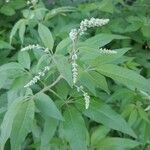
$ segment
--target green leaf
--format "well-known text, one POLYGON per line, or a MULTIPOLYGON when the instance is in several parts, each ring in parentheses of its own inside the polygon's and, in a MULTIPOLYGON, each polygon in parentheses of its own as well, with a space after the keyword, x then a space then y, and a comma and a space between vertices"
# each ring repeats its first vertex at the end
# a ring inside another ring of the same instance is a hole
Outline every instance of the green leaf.
POLYGON ((113 13, 114 9, 113 3, 112 0, 103 0, 103 1, 99 3, 99 5, 98 9, 105 12, 113 13))
POLYGON ((122 56, 129 50, 132 48, 121 48, 119 49, 112 49, 114 50, 118 53, 116 54, 109 54, 111 55, 107 54, 109 55, 105 54, 99 54, 99 55, 96 59, 92 61, 92 65, 94 66, 98 65, 97 66, 100 64, 103 64, 112 62, 116 60, 122 56))
POLYGON ((62 80, 57 84, 57 86, 55 88, 57 92, 61 99, 65 100, 66 98, 67 100, 67 96, 68 96, 70 91, 70 87, 67 83, 66 81, 62 80), (62 89, 63 89, 63 90, 62 91, 62 89))
POLYGON ((15 10, 9 6, 7 5, 3 5, 3 7, 1 7, 0 12, 8 16, 11 16, 15 14, 15 10))
POLYGON ((50 60, 49 55, 46 54, 42 56, 38 59, 38 62, 36 66, 36 72, 38 72, 42 70, 43 70, 44 67, 50 64, 51 58, 50 60))
POLYGON ((103 64, 115 61, 116 60, 122 56, 129 50, 132 48, 126 48, 116 49, 112 49, 118 52, 116 53, 118 54, 101 54, 99 49, 93 49, 89 47, 85 48, 87 47, 83 47, 80 49, 81 61, 86 63, 90 63, 93 65, 91 66, 96 66, 100 64, 103 64))
POLYGON ((67 38, 63 40, 57 45, 56 50, 56 52, 54 53, 59 54, 66 55, 68 53, 68 49, 67 48, 71 43, 71 39, 69 38, 67 38))
POLYGON ((27 51, 22 51, 24 52, 19 52, 18 55, 18 62, 25 68, 30 69, 30 66, 31 62, 30 57, 27 51))
POLYGON ((130 126, 133 126, 136 122, 138 118, 138 114, 136 109, 134 109, 136 108, 132 109, 131 114, 130 114, 128 122, 130 126))
POLYGON ((35 102, 36 106, 43 115, 51 117, 59 120, 63 120, 63 118, 60 112, 53 101, 52 101, 50 97, 43 93, 41 93, 37 95, 36 98, 35 102))
POLYGON ((30 131, 31 131, 31 127, 33 122, 34 114, 34 102, 33 100, 29 100, 22 103, 22 104, 18 111, 17 110, 17 114, 14 119, 12 129, 10 138, 11 142, 11 149, 14 150, 19 150, 21 149, 21 145, 25 139, 25 138, 30 131))
POLYGON ((111 42, 112 40, 117 39, 128 39, 128 37, 119 35, 112 34, 108 34, 103 33, 99 34, 98 34, 93 37, 90 38, 85 41, 80 43, 78 47, 79 47, 80 50, 80 47, 85 47, 85 46, 90 48, 92 47, 94 49, 98 49, 98 48, 103 46, 111 42))
POLYGON ((40 23, 39 22, 38 31, 39 35, 42 41, 46 48, 50 48, 48 49, 52 50, 54 45, 54 41, 51 33, 49 29, 44 25, 40 23))
POLYGON ((1 128, 0 143, 0 150, 4 150, 4 146, 6 142, 10 136, 11 132, 14 119, 17 113, 20 108, 21 105, 23 101, 23 100, 22 96, 21 98, 19 98, 13 101, 11 105, 9 106, 7 111, 4 117, 3 121, 1 125, 1 126, 0 130, 1 128))
POLYGON ((103 124, 108 127, 112 129, 117 130, 130 135, 134 137, 136 137, 135 133, 134 132, 123 118, 122 116, 118 114, 114 111, 107 105, 101 102, 97 102, 92 100, 91 101, 89 109, 84 111, 83 113, 88 117, 95 121, 103 124))
POLYGON ((135 90, 137 88, 139 90, 141 90, 149 92, 150 90, 150 84, 148 84, 148 82, 145 78, 133 71, 128 69, 125 69, 125 68, 110 64, 104 64, 106 65, 102 65, 96 69, 100 72, 100 73, 117 81, 123 84, 131 89, 135 90))
POLYGON ((25 31, 26 27, 26 20, 23 20, 20 25, 19 32, 19 36, 22 43, 23 45, 25 31))
POLYGON ((23 67, 18 63, 13 62, 11 63, 5 64, 1 66, 0 67, 0 88, 6 88, 6 89, 10 88, 10 86, 14 80, 15 79, 18 77, 19 77, 25 74, 25 71, 23 67))
POLYGON ((105 137, 107 137, 105 136, 109 133, 110 129, 110 128, 104 126, 100 126, 98 127, 94 130, 94 131, 91 136, 91 145, 95 145, 99 143, 99 141, 105 137))
POLYGON ((109 91, 107 83, 105 77, 100 74, 100 73, 93 71, 86 71, 86 70, 78 74, 80 75, 79 79, 83 86, 87 87, 89 90, 90 91, 91 91, 95 96, 97 92, 96 89, 100 88, 108 93, 109 93, 109 91))
POLYGON ((41 135, 41 141, 40 150, 45 150, 50 149, 49 146, 51 140, 55 133, 58 123, 58 121, 52 118, 46 117, 45 118, 44 128, 43 131, 41 135))
POLYGON ((0 40, 0 49, 13 49, 13 47, 8 43, 4 41, 0 40))
POLYGON ((100 141, 97 148, 99 150, 111 150, 109 149, 114 150, 125 150, 129 148, 131 149, 136 147, 140 145, 140 143, 136 141, 134 141, 130 139, 122 138, 118 138, 114 137, 114 138, 109 137, 107 138, 106 138, 100 141))
POLYGON ((65 121, 63 123, 64 131, 64 135, 67 141, 70 143, 72 150, 87 150, 86 141, 86 127, 83 119, 81 114, 73 107, 67 107, 65 111, 64 116, 65 121))
POLYGON ((145 37, 150 38, 150 24, 144 24, 141 29, 142 32, 145 37))
POLYGON ((72 77, 71 65, 69 63, 67 58, 62 55, 55 55, 54 58, 55 63, 59 71, 63 77, 68 83, 71 87, 73 86, 72 77))
POLYGON ((53 9, 48 13, 46 15, 45 20, 46 20, 50 19, 59 14, 67 13, 68 12, 72 12, 76 11, 75 7, 65 6, 67 7, 60 7, 53 9))
POLYGON ((147 113, 144 111, 142 107, 139 107, 138 110, 139 114, 143 120, 149 124, 150 124, 150 120, 147 113))
POLYGON ((24 20, 25 19, 21 19, 17 22, 16 23, 12 29, 10 35, 10 45, 12 43, 12 39, 16 33, 20 26, 24 20))
POLYGON ((10 62, 12 63, 5 64, 1 66, 0 67, 0 75, 2 75, 8 79, 13 78, 15 78, 23 74, 24 74, 24 69, 20 64, 15 62, 10 62))
POLYGON ((19 64, 15 62, 10 62, 12 63, 3 64, 5 65, 0 66, 0 72, 3 72, 11 70, 24 70, 22 66, 19 64))

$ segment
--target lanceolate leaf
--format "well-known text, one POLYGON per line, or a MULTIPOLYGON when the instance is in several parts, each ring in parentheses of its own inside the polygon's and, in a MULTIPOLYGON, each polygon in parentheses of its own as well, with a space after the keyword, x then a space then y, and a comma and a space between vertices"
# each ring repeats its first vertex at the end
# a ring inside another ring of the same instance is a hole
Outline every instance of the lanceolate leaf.
POLYGON ((66 55, 69 51, 68 50, 68 46, 72 45, 71 44, 71 39, 69 38, 67 38, 63 40, 57 45, 56 50, 55 54, 56 53, 57 54, 61 54, 66 55))
POLYGON ((8 106, 8 110, 5 115, 3 121, 1 125, 1 126, 0 130, 1 128, 0 143, 0 150, 4 150, 4 146, 6 142, 10 136, 11 132, 14 119, 14 117, 15 117, 17 113, 20 108, 21 105, 23 101, 23 100, 22 96, 21 98, 14 100, 10 106, 9 108, 8 106))
POLYGON ((98 126, 94 131, 91 136, 91 145, 97 145, 101 139, 102 140, 105 136, 106 138, 106 135, 110 132, 110 128, 109 128, 105 126, 104 126, 100 125, 102 126, 98 126))
POLYGON ((63 118, 60 112, 56 106, 55 104, 50 97, 43 93, 41 93, 37 95, 35 102, 36 106, 42 114, 43 115, 55 118, 59 120, 63 120, 63 118))
POLYGON ((55 55, 54 58, 55 63, 60 73, 63 77, 68 83, 72 88, 73 83, 72 80, 72 78, 71 65, 69 63, 67 58, 62 55, 55 55))
POLYGON ((19 32, 19 36, 22 43, 24 42, 24 37, 26 26, 26 20, 23 20, 20 25, 19 32))
POLYGON ((67 6, 65 7, 60 7, 52 9, 49 13, 47 13, 45 18, 46 20, 50 19, 59 14, 67 13, 68 12, 73 12, 77 10, 73 7, 67 6))
POLYGON ((25 73, 24 69, 19 63, 11 62, 12 63, 5 64, 1 66, 0 67, 0 76, 2 76, 2 78, 0 78, 2 80, 0 82, 2 82, 2 88, 6 83, 7 85, 7 83, 10 79, 14 79, 18 77, 19 76, 23 75, 25 73), (6 82, 3 82, 4 81, 6 82))
POLYGON ((93 47, 97 48, 101 47, 109 43, 110 42, 115 39, 127 39, 129 38, 124 36, 112 34, 108 34, 100 33, 102 34, 98 34, 93 37, 90 38, 86 40, 86 41, 79 44, 79 47, 86 46, 90 46, 88 47, 95 46, 93 47))
POLYGON ((54 41, 51 33, 49 29, 44 25, 40 23, 38 27, 38 32, 41 39, 46 48, 48 48, 52 50, 53 49, 54 41))
POLYGON ((12 70, 22 70, 23 71, 24 70, 22 66, 19 64, 14 62, 10 62, 12 63, 5 64, 1 66, 0 67, 0 74, 2 72, 6 72, 12 70))
POLYGON ((0 49, 13 49, 13 47, 8 43, 2 40, 0 40, 0 49))
POLYGON ((120 49, 112 49, 114 50, 118 53, 114 54, 109 54, 111 55, 107 54, 99 54, 99 55, 96 59, 92 61, 92 65, 96 66, 97 65, 98 66, 100 64, 104 64, 112 62, 116 60, 122 56, 129 50, 132 48, 122 48, 120 49))
POLYGON ((41 143, 40 150, 46 150, 51 148, 49 147, 50 145, 50 141, 53 136, 54 136, 58 123, 59 122, 55 119, 48 117, 43 118, 45 119, 44 127, 43 131, 41 135, 41 143))
POLYGON ((29 54, 27 54, 29 53, 25 51, 23 52, 19 52, 18 55, 18 60, 21 65, 25 68, 30 69, 30 63, 31 63, 29 54))
POLYGON ((13 37, 16 33, 20 26, 24 20, 25 19, 20 19, 14 26, 11 31, 10 38, 10 42, 11 44, 12 40, 13 37))
POLYGON ((106 138, 100 141, 97 147, 98 150, 125 150, 130 148, 131 149, 136 147, 140 145, 140 143, 136 141, 130 140, 132 139, 120 138, 113 138, 107 137, 109 138, 106 138))
POLYGON ((99 73, 94 71, 88 71, 90 72, 86 71, 82 71, 84 72, 80 73, 80 77, 79 79, 82 84, 83 85, 89 89, 89 91, 91 91, 95 96, 96 94, 96 89, 100 88, 108 93, 109 93, 108 85, 107 84, 105 77, 103 76, 99 73))
POLYGON ((108 127, 122 132, 130 135, 134 137, 136 137, 135 133, 134 132, 122 117, 122 116, 118 114, 114 111, 107 105, 101 102, 97 102, 97 101, 91 99, 91 101, 89 109, 84 111, 83 113, 88 117, 95 121, 103 124, 108 127))
POLYGON ((128 69, 125 69, 125 68, 110 64, 104 64, 106 65, 101 65, 97 70, 102 74, 111 78, 117 81, 134 90, 137 88, 138 90, 142 90, 148 92, 150 91, 150 84, 148 84, 148 80, 145 79, 145 78, 133 71, 128 69))
POLYGON ((70 143, 72 150, 87 150, 86 141, 86 127, 84 123, 84 121, 81 114, 73 107, 68 107, 65 112, 64 115, 65 121, 63 122, 64 132, 66 140, 70 143))
POLYGON ((11 149, 14 150, 19 150, 21 149, 21 145, 27 135, 31 130, 32 122, 33 124, 34 112, 34 102, 33 100, 29 100, 24 102, 23 102, 21 106, 17 112, 17 114, 15 118, 14 117, 14 121, 13 124, 10 138, 11 140, 11 149))
POLYGON ((87 64, 91 63, 93 67, 94 66, 98 66, 99 64, 103 64, 115 61, 116 60, 122 56, 129 50, 132 48, 126 48, 116 49, 112 49, 118 52, 115 54, 104 54, 100 53, 100 52, 99 48, 95 48, 97 49, 90 47, 81 47, 80 50, 81 60, 85 63, 89 63, 87 64))

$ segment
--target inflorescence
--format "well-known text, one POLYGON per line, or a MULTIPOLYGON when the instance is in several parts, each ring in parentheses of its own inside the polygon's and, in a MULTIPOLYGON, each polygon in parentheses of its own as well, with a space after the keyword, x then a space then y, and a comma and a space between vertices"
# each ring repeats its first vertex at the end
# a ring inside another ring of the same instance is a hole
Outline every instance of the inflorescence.
POLYGON ((45 75, 50 69, 49 65, 48 67, 47 65, 42 72, 41 70, 38 74, 39 75, 37 75, 28 83, 24 86, 26 88, 31 86, 36 83, 37 83, 37 80, 38 82, 41 78, 41 77, 45 76, 45 75))
MULTIPOLYGON (((77 57, 78 59, 77 53, 76 44, 78 37, 82 35, 86 32, 88 28, 100 27, 107 24, 109 21, 109 19, 105 19, 93 18, 93 16, 90 20, 86 19, 82 21, 81 21, 79 29, 72 29, 69 34, 69 36, 72 42, 72 51, 71 56, 72 54, 71 58, 72 62, 71 64, 72 66, 73 82, 76 87, 78 92, 81 91, 83 94, 85 102, 85 108, 88 109, 89 107, 90 99, 90 95, 89 97, 88 93, 83 90, 83 86, 78 86, 76 85, 78 73, 77 64, 77 57)), ((115 54, 116 52, 117 51, 113 51, 105 49, 100 49, 100 53, 107 54, 115 54)))
MULTIPOLYGON (((42 72, 41 70, 38 74, 38 75, 35 76, 31 81, 27 83, 24 87, 26 87, 26 88, 31 86, 41 79, 41 77, 45 76, 45 75, 50 69, 49 65, 48 67, 47 65, 42 72)), ((21 51, 26 51, 34 49, 42 49, 46 54, 50 54, 50 53, 49 49, 41 46, 37 44, 36 45, 32 44, 34 45, 29 45, 21 49, 21 51)))
POLYGON ((85 108, 88 109, 89 107, 90 101, 90 97, 86 91, 85 93, 83 86, 79 86, 75 85, 75 87, 76 87, 78 92, 82 92, 84 97, 85 103, 85 108))
POLYGON ((21 51, 26 51, 34 49, 43 49, 45 53, 49 53, 49 49, 41 46, 37 44, 36 45, 32 44, 34 45, 29 45, 21 49, 21 51))
MULTIPOLYGON (((90 97, 86 91, 85 93, 83 86, 78 86, 76 85, 77 81, 78 71, 77 66, 78 68, 77 61, 78 57, 77 53, 76 44, 78 37, 82 35, 86 32, 88 28, 99 27, 100 27, 108 23, 109 21, 109 19, 105 19, 91 18, 90 20, 86 19, 82 21, 81 21, 79 29, 72 29, 70 33, 69 32, 69 36, 72 42, 72 47, 71 60, 73 79, 74 86, 76 87, 78 92, 82 92, 85 102, 85 108, 88 109, 89 107, 90 101, 90 97)), ((43 71, 41 71, 28 83, 23 87, 28 87, 34 84, 42 78, 50 69, 50 67, 48 66, 46 66, 43 71)), ((21 51, 27 51, 33 49, 43 49, 45 53, 50 54, 50 52, 48 48, 45 48, 37 44, 38 45, 30 45, 21 49, 21 51)), ((115 54, 118 52, 111 50, 105 49, 100 48, 100 53, 105 54, 115 54)), ((33 2, 37 3, 37 0, 31 0, 33 1, 28 1, 28 4, 35 3, 33 2)))
POLYGON ((27 5, 36 5, 38 2, 38 0, 28 0, 27 3, 27 5))
POLYGON ((104 48, 100 48, 100 53, 103 54, 117 54, 117 51, 113 50, 111 50, 104 48))

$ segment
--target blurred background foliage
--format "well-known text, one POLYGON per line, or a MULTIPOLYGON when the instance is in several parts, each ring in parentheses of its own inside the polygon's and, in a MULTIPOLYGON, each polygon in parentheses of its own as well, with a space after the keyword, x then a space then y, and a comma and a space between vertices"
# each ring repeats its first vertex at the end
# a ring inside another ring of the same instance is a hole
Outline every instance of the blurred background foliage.
MULTIPOLYGON (((1 0, 0 3, 0 65, 2 65, 17 60, 17 56, 20 48, 31 43, 40 43, 39 37, 37 35, 37 22, 41 22, 47 26, 51 31, 55 40, 54 47, 56 47, 59 42, 68 37, 68 35, 71 29, 78 26, 81 20, 85 18, 97 17, 98 18, 109 18, 110 20, 109 25, 99 29, 93 30, 86 34, 86 38, 93 36, 99 33, 104 33, 122 35, 128 37, 123 39, 113 40, 106 45, 106 48, 115 49, 125 47, 131 47, 132 49, 125 54, 120 60, 118 60, 123 67, 133 70, 139 73, 150 81, 150 7, 150 0, 44 0, 40 2, 39 7, 35 13, 29 10, 25 0, 11 0, 7 4, 5 0, 1 0), (10 39, 11 30, 19 19, 26 20, 21 22, 20 21, 21 26, 16 27, 16 32, 10 39), (24 35, 21 35, 17 30, 25 30, 24 35), (22 25, 26 29, 20 29, 22 25), (45 6, 46 10, 41 10, 45 6), (37 15, 32 16, 32 12, 37 15), (10 44, 10 40, 14 41, 10 44)), ((112 107, 117 112, 123 116, 138 135, 138 139, 142 144, 133 150, 150 150, 150 124, 149 120, 150 116, 150 112, 143 109, 148 106, 150 101, 150 96, 138 91, 132 91, 121 86, 116 85, 113 81, 108 81, 109 87, 112 94, 110 95, 100 92, 99 97, 112 107)), ((90 143, 89 150, 95 150, 95 144, 98 150, 109 150, 115 148, 111 150, 125 150, 132 149, 132 145, 129 149, 125 147, 127 146, 129 141, 122 141, 118 138, 111 139, 112 137, 117 136, 122 137, 122 133, 111 130, 108 128, 95 122, 89 121, 86 117, 85 121, 90 135, 90 143), (107 143, 112 143, 113 147, 107 147, 107 143), (117 143, 121 143, 122 147, 118 146, 117 143), (104 140, 100 140, 106 137, 104 140)), ((67 143, 59 137, 54 137, 52 140, 53 149, 59 149, 64 150, 69 149, 67 143)), ((5 93, 10 87, 1 87, 4 81, 0 81, 0 105, 5 105, 7 97, 5 93)), ((38 142, 33 144, 29 134, 29 136, 23 146, 28 148, 26 149, 38 149, 38 142)), ((2 122, 3 116, 5 109, 0 108, 0 122, 2 122)), ((35 140, 37 135, 37 142, 38 140, 38 128, 35 124, 35 140)), ((60 125, 58 132, 62 133, 61 127, 60 125)), ((12 95, 11 91, 8 98, 10 99, 12 95)), ((54 121, 54 125, 58 123, 54 121)), ((3 74, 0 77, 3 78, 3 74)), ((126 139, 129 136, 125 136, 126 139)))

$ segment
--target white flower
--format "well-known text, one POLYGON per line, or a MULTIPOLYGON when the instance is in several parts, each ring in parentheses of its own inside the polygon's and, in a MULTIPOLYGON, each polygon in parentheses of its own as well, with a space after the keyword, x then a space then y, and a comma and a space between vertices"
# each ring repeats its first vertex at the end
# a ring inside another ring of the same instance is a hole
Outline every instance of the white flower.
POLYGON ((78 66, 74 61, 72 64, 73 67, 77 67, 78 66))
POLYGON ((49 53, 49 49, 47 47, 44 51, 45 53, 49 53))
POLYGON ((79 31, 78 31, 80 35, 83 35, 85 31, 89 28, 98 27, 102 26, 108 23, 109 21, 109 19, 105 19, 93 18, 92 16, 92 18, 88 20, 86 19, 82 21, 81 20, 79 31))
POLYGON ((85 108, 88 109, 89 108, 90 100, 90 95, 89 97, 88 93, 84 92, 83 97, 84 95, 85 104, 85 108))
POLYGON ((39 75, 37 75, 28 83, 24 86, 26 88, 33 85, 34 84, 41 79, 41 77, 45 76, 46 72, 50 70, 50 67, 48 66, 46 66, 43 71, 44 72, 41 71, 37 74, 39 75))
POLYGON ((49 49, 41 46, 37 44, 35 45, 34 43, 33 45, 29 45, 21 49, 21 51, 26 51, 34 49, 40 49, 44 50, 45 53, 49 54, 50 53, 49 49))
POLYGON ((85 92, 82 85, 80 86, 75 85, 75 87, 76 87, 78 92, 82 92, 84 97, 85 103, 85 109, 88 109, 89 107, 90 101, 90 97, 87 92, 85 92))
POLYGON ((145 108, 145 111, 149 111, 150 109, 150 104, 149 106, 145 108))
POLYGON ((83 91, 83 86, 76 86, 78 92, 83 91))
POLYGON ((72 29, 69 34, 70 39, 73 41, 75 41, 77 38, 78 34, 78 30, 76 29, 72 29))
POLYGON ((72 60, 77 60, 77 54, 73 54, 72 56, 72 60))
POLYGON ((77 81, 78 72, 77 67, 78 66, 76 62, 76 61, 78 57, 76 53, 74 51, 74 53, 71 58, 72 58, 72 67, 73 81, 74 85, 77 81))
POLYGON ((32 3, 29 1, 27 1, 27 5, 30 5, 32 3))
POLYGON ((117 51, 113 50, 111 50, 104 48, 105 49, 101 48, 99 49, 101 50, 99 50, 101 54, 117 54, 117 51))
POLYGON ((27 3, 27 5, 31 5, 30 4, 34 5, 38 3, 38 0, 28 0, 27 3))
POLYGON ((37 48, 35 49, 41 49, 42 47, 41 46, 37 44, 38 45, 29 45, 21 49, 21 51, 25 51, 29 50, 37 48))
MULTIPOLYGON (((77 89, 78 93, 79 92, 81 91, 83 94, 85 102, 85 108, 87 109, 89 108, 90 100, 90 96, 83 90, 83 86, 78 87, 76 84, 77 80, 78 72, 77 66, 78 66, 76 62, 78 58, 77 54, 76 53, 77 49, 76 51, 76 41, 78 37, 78 35, 83 35, 88 28, 99 27, 104 25, 108 23, 109 21, 109 19, 103 19, 95 18, 88 19, 86 19, 82 21, 81 21, 79 29, 72 29, 70 33, 69 32, 69 36, 72 41, 72 53, 71 57, 72 61, 71 63, 72 67, 73 81, 74 85, 77 89)), ((109 53, 109 54, 116 53, 116 51, 112 51, 110 52, 110 50, 102 49, 101 48, 100 53, 107 53, 105 54, 109 53)))

